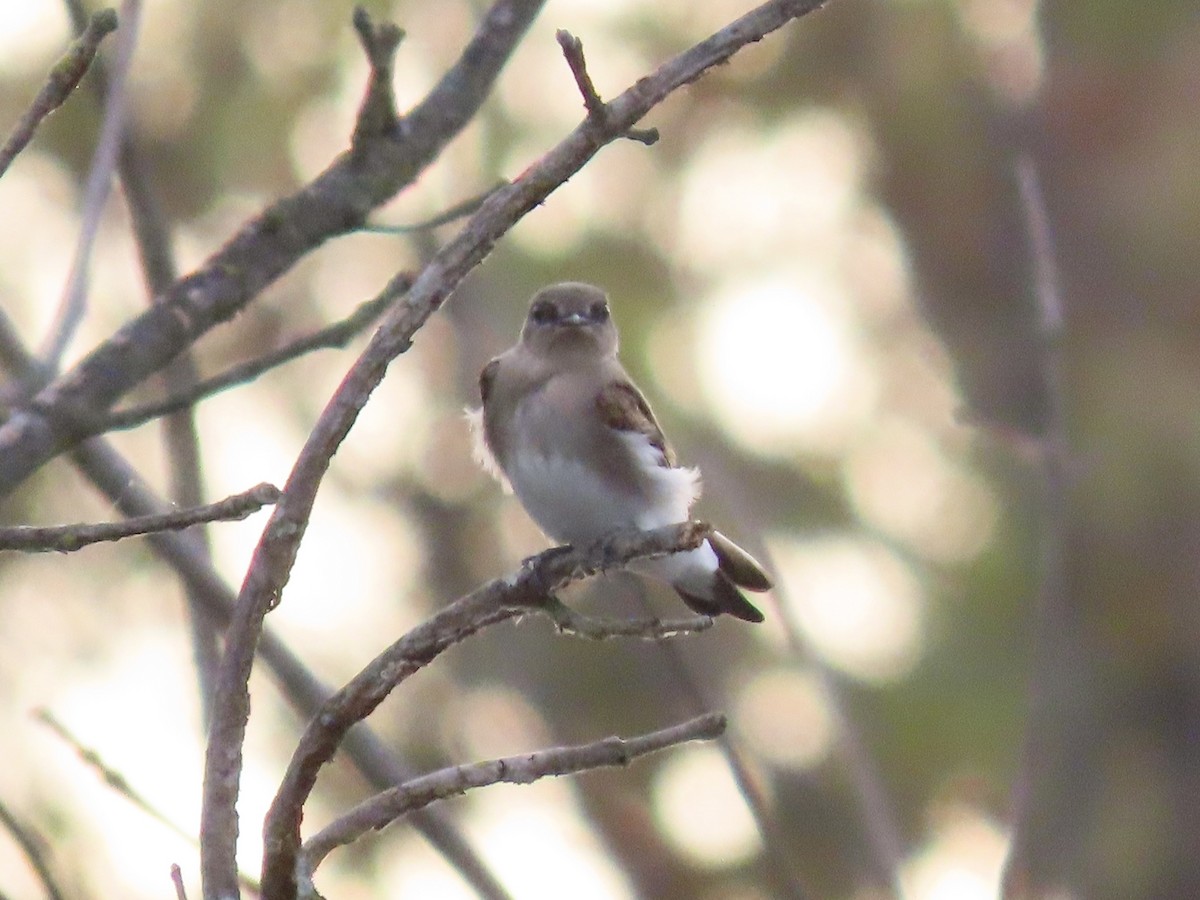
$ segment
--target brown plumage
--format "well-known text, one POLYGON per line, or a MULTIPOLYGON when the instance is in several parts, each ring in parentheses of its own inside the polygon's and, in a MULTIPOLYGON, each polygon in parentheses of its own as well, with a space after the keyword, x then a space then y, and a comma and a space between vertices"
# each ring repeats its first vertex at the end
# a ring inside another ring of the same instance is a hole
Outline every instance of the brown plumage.
MULTIPOLYGON (((698 471, 680 467, 647 401, 617 360, 617 336, 603 291, 587 284, 565 283, 545 288, 534 297, 518 344, 487 364, 480 375, 481 410, 474 417, 481 462, 510 486, 542 530, 559 542, 586 543, 620 527, 652 528, 685 520, 699 491, 698 471)), ((667 580, 694 611, 710 615, 726 613, 753 623, 763 616, 738 590, 764 591, 771 587, 770 579, 752 556, 717 531, 698 549, 635 565, 636 570, 667 580)))

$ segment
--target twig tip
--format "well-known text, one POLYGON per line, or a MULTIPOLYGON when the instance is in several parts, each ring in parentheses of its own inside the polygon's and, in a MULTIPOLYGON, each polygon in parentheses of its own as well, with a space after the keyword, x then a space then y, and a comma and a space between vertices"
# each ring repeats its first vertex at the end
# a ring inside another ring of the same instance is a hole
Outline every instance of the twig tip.
POLYGON ((118 26, 118 15, 114 8, 109 7, 97 11, 93 13, 89 21, 88 28, 99 36, 106 35, 116 30, 118 26))

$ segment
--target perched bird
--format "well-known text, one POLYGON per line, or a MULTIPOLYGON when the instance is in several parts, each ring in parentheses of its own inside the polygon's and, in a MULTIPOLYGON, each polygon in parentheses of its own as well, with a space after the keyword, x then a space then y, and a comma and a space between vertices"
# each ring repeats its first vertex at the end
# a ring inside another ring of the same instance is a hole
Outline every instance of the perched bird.
MULTIPOLYGON (((518 344, 485 365, 480 377, 482 408, 471 413, 479 461, 514 493, 542 531, 557 542, 583 545, 619 528, 635 527, 645 530, 685 521, 700 491, 699 471, 680 467, 649 406, 617 359, 618 337, 603 290, 587 284, 567 282, 544 288, 533 297, 518 344)), ((761 622, 764 616, 738 590, 765 591, 772 586, 767 574, 747 552, 715 530, 699 548, 636 564, 636 570, 669 582, 693 611, 710 616, 725 613, 750 622, 761 622)))

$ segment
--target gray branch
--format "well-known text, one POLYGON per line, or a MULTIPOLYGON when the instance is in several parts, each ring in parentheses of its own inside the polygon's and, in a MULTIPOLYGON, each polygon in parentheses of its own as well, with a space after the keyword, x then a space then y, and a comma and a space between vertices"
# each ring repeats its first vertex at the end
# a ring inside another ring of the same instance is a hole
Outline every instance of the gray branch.
POLYGON ((283 346, 272 352, 241 363, 215 376, 194 383, 176 393, 157 401, 114 411, 105 421, 102 431, 125 430, 135 428, 154 419, 189 408, 201 400, 232 387, 250 382, 269 371, 316 350, 342 348, 371 325, 410 286, 412 279, 406 272, 391 281, 388 288, 374 298, 359 305, 351 315, 283 346))
POLYGON ((241 520, 279 499, 279 489, 268 483, 262 483, 249 490, 213 503, 168 513, 129 518, 116 522, 89 524, 84 523, 56 526, 18 526, 0 527, 0 551, 45 552, 72 552, 96 543, 108 542, 165 531, 181 531, 200 523, 241 520))
POLYGON ((140 0, 123 0, 122 9, 123 26, 116 39, 117 47, 112 74, 108 81, 101 127, 84 187, 81 227, 63 293, 52 324, 43 345, 41 357, 47 373, 57 373, 62 356, 86 315, 91 257, 122 146, 127 93, 127 77, 137 40, 141 9, 140 0))
POLYGON ((622 567, 635 560, 696 548, 711 530, 703 523, 690 522, 649 532, 623 531, 587 548, 555 548, 538 555, 512 576, 491 581, 444 608, 390 646, 333 696, 309 723, 297 747, 264 823, 263 892, 274 900, 292 900, 296 895, 295 864, 300 848, 300 829, 303 807, 315 785, 318 772, 333 756, 350 727, 367 717, 402 682, 437 658, 443 651, 491 625, 531 611, 546 611, 556 592, 567 585, 600 572, 622 567))
POLYGON ((531 753, 447 768, 413 779, 364 801, 305 842, 298 860, 298 878, 306 883, 323 860, 332 850, 349 844, 373 830, 381 830, 412 811, 443 799, 497 783, 528 784, 549 776, 559 776, 606 767, 626 766, 636 758, 690 741, 715 739, 725 732, 726 722, 724 715, 710 713, 664 729, 626 739, 614 736, 587 744, 545 749, 531 753))
POLYGON ((175 358, 211 328, 241 312, 251 300, 305 256, 330 239, 361 227, 369 213, 412 184, 475 114, 507 59, 545 0, 496 0, 457 62, 421 103, 386 129, 378 112, 390 105, 390 82, 379 72, 386 40, 369 54, 374 72, 362 112, 375 124, 356 128, 353 146, 334 160, 322 174, 291 196, 279 200, 243 226, 235 236, 196 271, 174 283, 153 306, 134 318, 77 364, 39 392, 31 403, 0 426, 0 496, 4 496, 46 461, 96 431, 117 399, 175 358))
MULTIPOLYGON (((333 456, 392 361, 409 347, 415 334, 471 270, 488 255, 499 239, 519 220, 580 169, 606 144, 620 137, 675 90, 691 82, 744 47, 821 6, 820 0, 771 0, 666 63, 606 104, 602 122, 592 115, 512 183, 490 196, 459 235, 434 255, 403 302, 391 310, 326 407, 301 452, 252 559, 229 631, 207 752, 202 819, 206 833, 206 895, 228 897, 237 896, 235 853, 241 753, 249 711, 249 681, 257 644, 267 612, 278 603, 298 551, 319 486, 333 456)), ((290 862, 284 879, 294 879, 290 862)), ((0 451, 4 450, 4 435, 0 429, 0 451)))
POLYGON ((45 83, 28 109, 24 112, 0 150, 0 177, 4 174, 13 161, 31 141, 37 128, 46 117, 65 102, 91 66, 103 38, 117 28, 117 15, 112 8, 96 11, 89 19, 83 31, 51 70, 45 83))

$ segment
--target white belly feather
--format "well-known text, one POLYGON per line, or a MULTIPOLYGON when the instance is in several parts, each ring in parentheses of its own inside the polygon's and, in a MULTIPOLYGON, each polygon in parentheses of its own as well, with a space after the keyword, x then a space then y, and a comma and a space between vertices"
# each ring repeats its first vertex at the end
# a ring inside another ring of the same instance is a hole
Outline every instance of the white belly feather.
MULTIPOLYGON (((634 432, 622 433, 619 437, 638 461, 650 484, 650 490, 617 491, 593 468, 580 459, 544 452, 524 440, 511 448, 507 467, 503 470, 486 450, 479 411, 467 412, 476 438, 476 454, 486 469, 512 489, 532 519, 551 539, 582 546, 618 528, 636 527, 647 530, 688 520, 691 507, 700 494, 700 475, 695 468, 663 467, 661 454, 645 435, 634 432)), ((707 543, 696 550, 634 564, 635 570, 701 592, 718 565, 715 553, 707 543)), ((513 433, 522 434, 520 426, 513 433)))

